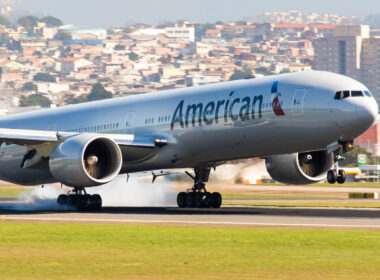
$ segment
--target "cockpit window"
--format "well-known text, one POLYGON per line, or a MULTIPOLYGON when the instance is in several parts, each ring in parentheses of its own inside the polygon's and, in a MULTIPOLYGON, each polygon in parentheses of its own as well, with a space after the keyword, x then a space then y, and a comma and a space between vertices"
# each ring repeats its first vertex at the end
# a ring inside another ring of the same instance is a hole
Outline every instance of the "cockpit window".
POLYGON ((368 91, 364 91, 364 94, 369 97, 372 97, 371 93, 368 91))
POLYGON ((363 97, 364 96, 362 91, 351 91, 351 96, 354 97, 363 97))
POLYGON ((343 90, 343 94, 342 99, 350 97, 350 91, 346 91, 348 90, 344 91, 343 90))
POLYGON ((342 96, 342 93, 343 92, 339 91, 335 93, 334 99, 336 100, 340 100, 342 96))

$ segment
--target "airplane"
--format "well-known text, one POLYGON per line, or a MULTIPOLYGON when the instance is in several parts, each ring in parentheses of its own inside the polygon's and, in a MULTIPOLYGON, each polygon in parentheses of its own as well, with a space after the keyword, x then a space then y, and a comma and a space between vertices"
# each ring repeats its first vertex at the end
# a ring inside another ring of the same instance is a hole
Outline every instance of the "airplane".
POLYGON ((265 159, 268 172, 277 181, 289 184, 310 184, 326 179, 331 183, 345 183, 345 173, 337 164, 345 157, 341 155, 354 147, 353 139, 360 135, 373 125, 378 113, 378 106, 374 98, 366 87, 354 79, 334 73, 319 71, 307 71, 177 89, 52 108, 11 115, 0 118, 0 179, 22 185, 38 185, 58 182, 72 188, 72 192, 58 196, 57 202, 62 205, 73 205, 79 209, 101 209, 102 201, 100 195, 88 195, 84 189, 110 182, 120 174, 150 171, 191 168, 195 173, 186 172, 194 182, 193 187, 186 192, 180 192, 177 197, 177 203, 180 208, 191 207, 207 207, 220 208, 222 201, 221 193, 209 193, 205 186, 209 178, 210 171, 228 161, 256 157, 265 159))

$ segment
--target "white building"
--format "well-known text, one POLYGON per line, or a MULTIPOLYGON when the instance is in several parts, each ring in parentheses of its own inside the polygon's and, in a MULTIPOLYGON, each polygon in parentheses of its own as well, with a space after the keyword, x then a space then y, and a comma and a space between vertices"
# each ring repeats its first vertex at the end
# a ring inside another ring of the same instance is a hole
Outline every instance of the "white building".
POLYGON ((174 38, 186 40, 193 42, 195 41, 195 31, 194 27, 168 27, 164 29, 166 34, 169 38, 174 38))

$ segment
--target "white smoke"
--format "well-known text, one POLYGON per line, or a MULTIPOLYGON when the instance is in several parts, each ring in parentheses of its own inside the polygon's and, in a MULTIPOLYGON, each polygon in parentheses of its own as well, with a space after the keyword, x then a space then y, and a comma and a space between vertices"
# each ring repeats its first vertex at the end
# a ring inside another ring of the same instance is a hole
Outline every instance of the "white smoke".
MULTIPOLYGON (((162 206, 172 206, 176 205, 176 198, 177 194, 175 186, 175 183, 167 182, 161 178, 157 178, 156 182, 152 184, 152 177, 143 177, 131 178, 127 181, 127 176, 119 176, 111 182, 107 184, 98 187, 88 188, 85 190, 90 194, 100 194, 103 201, 103 206, 114 207, 130 206, 134 207, 151 206, 157 207, 162 206)), ((57 205, 57 199, 60 194, 65 194, 70 188, 64 188, 62 189, 47 185, 22 192, 17 200, 0 208, 19 211, 57 211, 76 210, 72 207, 57 205)))
POLYGON ((157 178, 153 184, 152 181, 152 177, 130 177, 127 183, 127 176, 119 176, 110 183, 101 186, 87 189, 87 193, 94 194, 96 193, 101 195, 103 202, 103 206, 156 206, 154 207, 163 206, 172 206, 176 205, 177 192, 175 183, 165 181, 162 177, 157 178))
POLYGON ((20 211, 42 211, 49 210, 54 211, 73 210, 69 207, 63 207, 57 204, 57 198, 60 194, 64 193, 64 189, 58 189, 54 187, 49 185, 45 185, 44 187, 38 187, 30 190, 24 191, 20 194, 16 201, 11 204, 9 204, 1 208, 6 209, 20 211))

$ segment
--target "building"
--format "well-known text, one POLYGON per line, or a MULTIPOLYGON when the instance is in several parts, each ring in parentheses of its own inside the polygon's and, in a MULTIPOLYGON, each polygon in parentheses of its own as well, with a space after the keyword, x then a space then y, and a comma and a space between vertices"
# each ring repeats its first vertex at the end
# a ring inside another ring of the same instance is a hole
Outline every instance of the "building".
POLYGON ((172 38, 181 39, 193 42, 195 41, 195 31, 194 27, 166 27, 165 30, 167 37, 172 38))
POLYGON ((362 45, 363 39, 369 39, 369 26, 361 25, 355 25, 353 26, 338 26, 334 29, 333 36, 329 37, 326 37, 316 40, 314 45, 315 53, 314 69, 329 71, 349 76, 357 80, 361 80, 361 63, 362 45))

